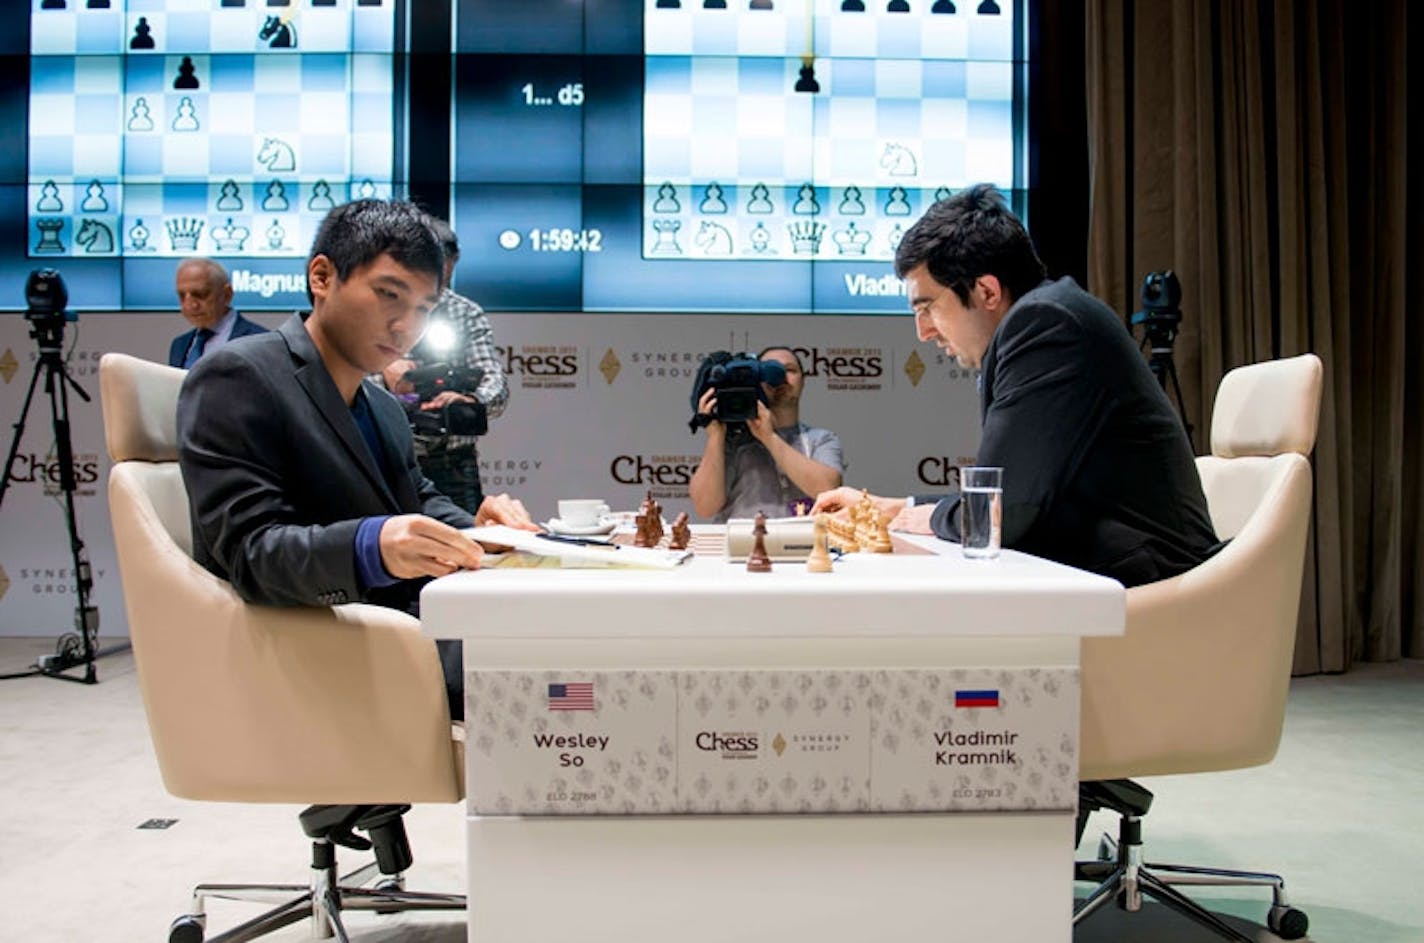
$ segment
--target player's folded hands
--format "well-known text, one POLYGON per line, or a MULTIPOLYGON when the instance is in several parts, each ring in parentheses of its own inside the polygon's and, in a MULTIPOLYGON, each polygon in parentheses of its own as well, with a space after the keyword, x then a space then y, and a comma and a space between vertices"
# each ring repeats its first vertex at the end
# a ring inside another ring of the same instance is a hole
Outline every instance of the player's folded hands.
POLYGON ((417 514, 392 516, 383 523, 379 537, 379 544, 383 564, 391 576, 401 579, 443 576, 460 569, 479 569, 483 552, 479 545, 453 527, 428 516, 417 514))

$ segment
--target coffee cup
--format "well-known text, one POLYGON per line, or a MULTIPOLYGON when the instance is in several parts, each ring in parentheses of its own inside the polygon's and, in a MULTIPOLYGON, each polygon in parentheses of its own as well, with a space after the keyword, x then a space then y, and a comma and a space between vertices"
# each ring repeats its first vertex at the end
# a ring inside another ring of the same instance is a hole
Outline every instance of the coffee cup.
POLYGON ((603 517, 609 513, 609 506, 601 499, 564 499, 557 502, 559 520, 566 525, 576 527, 589 527, 598 525, 603 517))

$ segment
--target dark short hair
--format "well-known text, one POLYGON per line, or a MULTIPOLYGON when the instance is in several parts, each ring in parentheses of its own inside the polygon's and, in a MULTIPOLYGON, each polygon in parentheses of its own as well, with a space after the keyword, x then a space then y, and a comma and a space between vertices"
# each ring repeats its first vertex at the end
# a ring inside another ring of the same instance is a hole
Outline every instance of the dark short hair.
POLYGON ((458 260, 460 253, 459 240, 452 227, 444 220, 432 215, 428 217, 429 224, 437 239, 446 258, 450 260, 458 260))
POLYGON ((900 279, 924 263, 934 281, 954 291, 964 305, 969 304, 969 292, 979 275, 994 274, 1014 301, 1036 287, 1046 276, 1046 269, 1021 221, 1010 211, 1002 194, 989 184, 976 184, 936 203, 905 233, 896 250, 895 271, 900 279))
MULTIPOLYGON (((442 286, 444 275, 444 255, 423 211, 410 202, 366 199, 349 202, 330 210, 319 226, 307 262, 322 254, 331 261, 339 278, 345 280, 355 270, 372 262, 383 254, 411 271, 430 275, 442 286)), ((314 299, 308 285, 308 301, 314 299)))
POLYGON ((758 352, 757 357, 758 361, 762 360, 766 354, 772 351, 783 350, 791 353, 799 368, 804 372, 804 365, 796 349, 788 345, 770 345, 763 348, 758 352))

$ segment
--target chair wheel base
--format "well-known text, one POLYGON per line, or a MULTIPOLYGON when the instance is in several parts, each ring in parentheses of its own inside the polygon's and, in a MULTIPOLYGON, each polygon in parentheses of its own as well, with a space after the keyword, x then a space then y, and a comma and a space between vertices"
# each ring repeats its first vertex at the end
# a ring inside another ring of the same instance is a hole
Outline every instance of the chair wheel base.
POLYGON ((202 943, 205 931, 205 920, 202 916, 182 915, 174 920, 170 926, 168 939, 169 943, 202 943))
POLYGON ((1304 937, 1309 927, 1309 921, 1307 915, 1302 911, 1286 905, 1275 905, 1270 908, 1267 917, 1267 927, 1275 934, 1285 940, 1295 940, 1304 937))

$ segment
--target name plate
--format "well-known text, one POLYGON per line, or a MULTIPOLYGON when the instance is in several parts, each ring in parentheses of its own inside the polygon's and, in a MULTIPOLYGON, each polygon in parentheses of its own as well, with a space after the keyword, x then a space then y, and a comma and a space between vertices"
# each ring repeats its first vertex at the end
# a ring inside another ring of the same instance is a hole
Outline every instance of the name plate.
POLYGON ((861 670, 474 671, 466 674, 470 809, 484 815, 920 812, 1073 809, 1077 797, 1078 669, 1065 667, 861 670))

